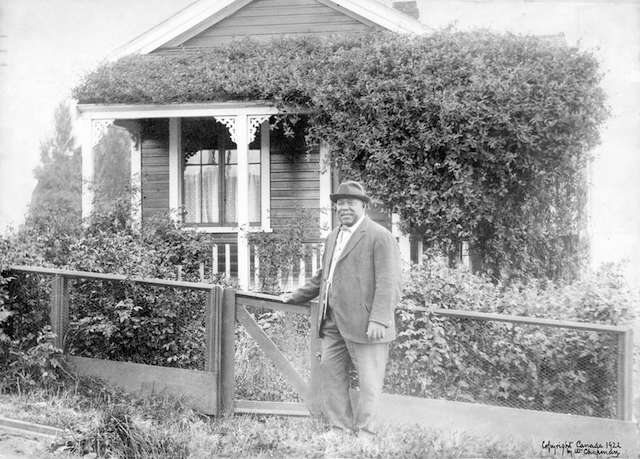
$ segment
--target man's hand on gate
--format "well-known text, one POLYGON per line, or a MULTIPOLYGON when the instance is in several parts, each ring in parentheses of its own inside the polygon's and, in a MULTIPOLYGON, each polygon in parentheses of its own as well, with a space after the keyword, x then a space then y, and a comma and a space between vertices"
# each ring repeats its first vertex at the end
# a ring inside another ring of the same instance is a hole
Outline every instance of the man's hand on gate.
POLYGON ((367 332, 367 336, 370 341, 373 341, 383 339, 386 333, 386 327, 383 325, 376 322, 371 322, 371 320, 368 324, 367 332))
POLYGON ((290 293, 284 293, 280 295, 280 300, 285 303, 291 303, 293 299, 293 295, 290 293))

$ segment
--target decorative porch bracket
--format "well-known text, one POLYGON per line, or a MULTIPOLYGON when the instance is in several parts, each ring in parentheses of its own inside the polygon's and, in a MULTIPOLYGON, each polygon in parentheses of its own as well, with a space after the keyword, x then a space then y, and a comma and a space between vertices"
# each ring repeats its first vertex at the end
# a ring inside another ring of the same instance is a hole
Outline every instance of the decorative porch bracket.
POLYGON ((261 125, 270 118, 271 115, 248 115, 248 121, 247 144, 250 144, 254 139, 256 132, 258 132, 261 125))

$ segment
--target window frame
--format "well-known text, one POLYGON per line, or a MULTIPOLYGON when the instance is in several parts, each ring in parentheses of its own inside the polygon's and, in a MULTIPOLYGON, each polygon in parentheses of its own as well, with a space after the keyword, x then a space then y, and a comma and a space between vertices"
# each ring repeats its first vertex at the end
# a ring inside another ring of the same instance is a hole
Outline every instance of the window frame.
MULTIPOLYGON (((183 151, 181 122, 179 121, 177 131, 177 151, 179 163, 178 170, 171 176, 170 180, 176 179, 180 193, 179 198, 180 210, 179 219, 186 228, 192 228, 199 232, 218 233, 237 233, 241 231, 238 223, 224 222, 224 198, 226 194, 222 189, 224 185, 224 174, 225 164, 221 160, 219 175, 223 179, 219 181, 221 212, 223 216, 220 223, 198 223, 185 221, 184 202, 185 197, 184 172, 186 166, 183 151)), ((248 154, 250 144, 258 137, 260 145, 259 149, 260 153, 260 222, 249 223, 246 231, 271 231, 269 214, 270 204, 270 132, 269 123, 267 119, 257 127, 252 134, 251 139, 247 144, 246 150, 248 154)), ((240 154, 240 146, 236 144, 236 155, 240 154)), ((203 117, 211 117, 217 120, 217 115, 207 115, 203 117)), ((236 218, 238 214, 238 205, 236 201, 236 218)), ((238 166, 238 183, 240 179, 240 171, 238 166)), ((222 150, 218 149, 218 154, 222 156, 222 150)), ((249 178, 248 172, 246 178, 247 182, 249 178)))

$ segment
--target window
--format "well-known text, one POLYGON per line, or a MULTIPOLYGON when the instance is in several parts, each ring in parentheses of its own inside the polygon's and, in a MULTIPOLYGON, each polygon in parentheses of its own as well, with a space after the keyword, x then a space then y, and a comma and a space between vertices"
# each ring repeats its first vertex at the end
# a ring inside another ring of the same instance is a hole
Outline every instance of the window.
MULTIPOLYGON (((207 226, 238 226, 237 212, 238 167, 237 146, 231 140, 226 127, 212 118, 186 118, 182 123, 183 191, 184 223, 207 226)), ((261 164, 260 136, 249 145, 248 168, 249 203, 239 203, 248 206, 250 224, 258 226, 261 222, 261 164)))

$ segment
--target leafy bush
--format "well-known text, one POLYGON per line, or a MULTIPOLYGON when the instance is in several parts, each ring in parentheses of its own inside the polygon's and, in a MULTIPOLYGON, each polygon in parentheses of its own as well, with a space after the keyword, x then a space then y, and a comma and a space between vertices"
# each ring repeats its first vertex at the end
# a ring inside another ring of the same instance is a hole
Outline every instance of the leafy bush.
POLYGON ((293 273, 299 260, 307 255, 304 243, 312 238, 311 235, 318 230, 313 227, 317 222, 317 210, 297 208, 293 217, 285 220, 282 229, 277 229, 270 232, 253 232, 248 235, 249 243, 256 247, 259 264, 259 275, 260 285, 255 290, 273 294, 281 293, 280 279, 286 276, 288 272, 293 273))
POLYGON ((3 276, 0 270, 0 393, 17 391, 22 392, 37 387, 49 388, 61 384, 69 375, 64 366, 61 349, 54 347, 51 343, 53 337, 50 326, 34 322, 32 314, 26 313, 26 320, 22 320, 21 311, 11 310, 12 296, 9 289, 10 284, 13 278, 3 276))
MULTIPOLYGON (((191 290, 153 287, 127 282, 76 280, 69 285, 70 321, 65 341, 66 349, 80 355, 153 364, 202 369, 204 361, 204 327, 206 300, 204 293, 191 290)), ((57 267, 94 272, 118 273, 139 277, 176 279, 178 264, 182 267, 183 280, 200 281, 200 264, 210 262, 210 236, 184 230, 167 216, 160 217, 141 228, 134 227, 128 217, 128 209, 123 200, 116 200, 110 208, 102 208, 69 246, 66 264, 57 267)), ((48 313, 50 301, 50 276, 13 273, 16 281, 5 284, 6 296, 4 308, 11 316, 6 319, 3 329, 13 338, 18 338, 35 346, 38 335, 49 322, 48 313)), ((32 231, 25 229, 1 241, 5 248, 0 259, 0 266, 19 264, 51 265, 60 260, 55 254, 51 258, 47 248, 31 237, 32 231)), ((213 280, 219 284, 230 285, 230 281, 220 277, 213 280)))
POLYGON ((472 274, 467 270, 450 268, 441 260, 435 259, 411 270, 406 283, 399 317, 399 335, 394 344, 386 382, 388 388, 398 393, 459 400, 495 403, 514 407, 540 409, 596 416, 615 416, 617 341, 613 334, 465 319, 447 318, 417 311, 414 307, 466 310, 551 318, 609 324, 624 324, 630 322, 635 296, 625 283, 621 274, 610 265, 571 284, 558 285, 533 282, 508 287, 493 284, 486 278, 472 274))
POLYGON ((306 141, 311 147, 325 140, 330 147, 331 162, 344 176, 363 179, 371 195, 399 215, 409 231, 424 236, 426 243, 454 251, 464 239, 470 242, 477 266, 495 277, 525 277, 574 278, 584 259, 587 247, 583 237, 586 183, 585 170, 589 150, 599 142, 599 129, 607 115, 597 60, 592 55, 547 39, 529 36, 501 35, 484 31, 462 32, 446 30, 419 37, 384 33, 282 39, 264 43, 246 40, 207 50, 161 55, 129 56, 96 68, 73 93, 83 103, 177 103, 234 100, 267 100, 287 113, 302 108, 310 115, 306 141))

